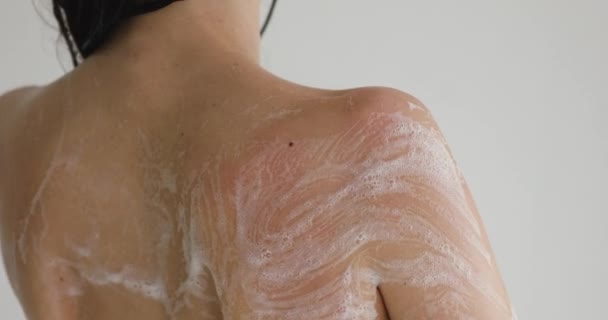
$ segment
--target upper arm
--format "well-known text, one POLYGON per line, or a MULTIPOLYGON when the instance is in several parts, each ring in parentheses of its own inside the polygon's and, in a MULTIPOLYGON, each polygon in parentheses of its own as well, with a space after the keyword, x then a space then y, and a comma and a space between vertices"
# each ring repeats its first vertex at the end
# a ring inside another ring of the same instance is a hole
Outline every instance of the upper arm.
POLYGON ((369 266, 380 274, 379 287, 391 319, 512 319, 510 303, 479 214, 469 189, 444 137, 429 111, 418 99, 397 90, 382 88, 371 97, 360 116, 366 130, 361 137, 356 137, 357 147, 366 151, 362 161, 367 164, 364 182, 370 184, 359 207, 368 208, 376 220, 380 241, 370 257, 369 266))
MULTIPOLYGON (((6 146, 4 145, 9 142, 8 138, 15 123, 15 120, 19 112, 23 110, 23 107, 31 101, 38 89, 38 87, 32 86, 28 86, 15 89, 4 93, 0 95, 0 147, 0 151, 5 151, 1 149, 6 146)), ((0 152, 0 157, 3 153, 5 152, 0 152)))
POLYGON ((10 170, 8 170, 8 157, 12 154, 9 143, 13 142, 12 137, 14 133, 14 127, 16 120, 17 113, 27 101, 28 94, 33 90, 33 87, 25 87, 10 91, 0 95, 0 219, 2 212, 2 205, 3 187, 6 187, 5 182, 10 180, 6 177, 10 170))
POLYGON ((12 205, 9 201, 14 200, 14 196, 9 194, 14 186, 15 177, 11 175, 15 172, 11 159, 14 155, 14 146, 16 142, 14 138, 15 134, 14 128, 18 112, 27 101, 25 98, 34 87, 25 87, 10 91, 0 95, 0 247, 4 258, 4 262, 11 284, 14 285, 16 269, 13 258, 14 248, 11 235, 13 231, 15 223, 14 215, 8 215, 12 205))
POLYGON ((6 212, 3 206, 5 199, 5 189, 7 187, 7 182, 10 181, 8 174, 9 173, 8 162, 11 152, 9 144, 12 134, 11 125, 14 121, 16 110, 19 106, 21 98, 19 98, 21 94, 27 88, 23 88, 10 91, 0 95, 0 235, 1 237, 3 212, 6 212))

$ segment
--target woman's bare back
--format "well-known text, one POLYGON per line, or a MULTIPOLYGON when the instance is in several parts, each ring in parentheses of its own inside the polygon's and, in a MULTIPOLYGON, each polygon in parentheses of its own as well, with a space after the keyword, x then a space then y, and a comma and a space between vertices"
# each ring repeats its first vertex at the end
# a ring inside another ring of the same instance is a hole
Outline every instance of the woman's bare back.
POLYGON ((263 86, 242 86, 236 81, 214 87, 201 84, 168 89, 169 96, 153 85, 130 87, 127 80, 105 81, 102 75, 86 84, 78 74, 41 89, 32 89, 16 94, 2 130, 4 159, 0 163, 0 204, 4 253, 9 275, 30 319, 377 319, 489 319, 510 319, 511 311, 483 227, 463 178, 429 112, 414 97, 383 87, 338 91, 317 90, 279 82, 263 86))

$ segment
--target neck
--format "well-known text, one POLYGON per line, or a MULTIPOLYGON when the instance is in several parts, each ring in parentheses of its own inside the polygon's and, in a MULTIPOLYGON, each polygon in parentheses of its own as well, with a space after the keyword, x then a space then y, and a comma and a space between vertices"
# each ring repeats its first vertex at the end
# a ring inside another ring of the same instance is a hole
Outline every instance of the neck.
POLYGON ((188 0, 176 2, 159 10, 131 18, 120 27, 105 48, 99 51, 109 55, 118 54, 121 59, 136 63, 144 58, 148 59, 162 59, 162 61, 190 61, 194 59, 207 66, 221 67, 238 62, 259 65, 260 49, 260 21, 259 10, 260 0, 188 0))

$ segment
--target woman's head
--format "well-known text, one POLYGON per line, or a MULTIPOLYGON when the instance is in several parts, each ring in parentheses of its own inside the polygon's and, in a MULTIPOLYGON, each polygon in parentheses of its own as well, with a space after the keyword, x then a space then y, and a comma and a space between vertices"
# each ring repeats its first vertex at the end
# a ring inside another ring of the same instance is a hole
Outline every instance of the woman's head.
MULTIPOLYGON (((160 9, 178 0, 53 0, 53 11, 58 23, 61 33, 67 44, 75 66, 92 54, 102 45, 121 22, 132 16, 160 9)), ((273 0, 272 5, 261 32, 263 34, 271 18, 277 0, 273 0)))
POLYGON ((133 0, 53 0, 53 11, 59 25, 60 31, 67 44, 75 67, 81 61, 89 56, 103 44, 118 25, 124 20, 131 16, 159 9, 179 0, 154 0, 145 2, 133 0))
MULTIPOLYGON (((82 60, 86 58, 102 45, 117 25, 130 15, 135 7, 135 1, 131 0, 53 0, 53 12, 58 22, 61 34, 65 38, 73 60, 75 66, 82 60)), ((171 1, 165 0, 164 2, 170 3, 171 1)))

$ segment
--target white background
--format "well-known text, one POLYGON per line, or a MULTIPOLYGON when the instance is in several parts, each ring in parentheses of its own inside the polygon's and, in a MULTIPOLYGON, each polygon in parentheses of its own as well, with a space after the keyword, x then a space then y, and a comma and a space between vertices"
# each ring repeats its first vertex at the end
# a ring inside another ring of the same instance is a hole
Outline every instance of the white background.
MULTIPOLYGON (((346 0, 317 0, 295 1, 280 0, 274 18, 264 40, 262 64, 281 77, 311 86, 336 89, 373 85, 391 86, 415 95, 433 112, 470 184, 487 229, 510 295, 521 319, 608 319, 606 304, 608 281, 608 77, 608 2, 604 0, 509 0, 481 1, 386 0, 378 1, 346 0)), ((56 32, 44 24, 33 8, 31 1, 48 17, 49 0, 2 0, 0 6, 0 93, 23 84, 43 84, 63 74, 56 53, 56 32)), ((2 273, 0 269, 0 318, 23 320, 21 312, 2 273)))

